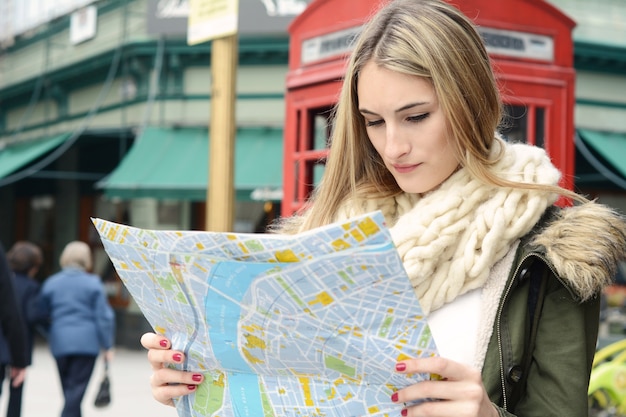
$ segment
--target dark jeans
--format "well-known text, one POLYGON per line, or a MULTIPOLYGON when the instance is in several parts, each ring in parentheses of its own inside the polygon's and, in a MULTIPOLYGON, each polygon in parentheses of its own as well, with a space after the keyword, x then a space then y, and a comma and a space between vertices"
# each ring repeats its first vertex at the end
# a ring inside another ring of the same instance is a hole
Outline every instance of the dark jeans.
POLYGON ((97 356, 85 355, 72 355, 55 358, 62 386, 65 402, 61 417, 81 417, 81 403, 94 368, 97 356))
MULTIPOLYGON (((6 417, 20 417, 21 413, 21 409, 23 388, 25 381, 18 387, 14 387, 11 385, 11 381, 9 381, 9 399, 6 417)), ((1 396, 3 382, 5 378, 10 378, 10 367, 7 365, 2 365, 0 372, 0 394, 1 396)))

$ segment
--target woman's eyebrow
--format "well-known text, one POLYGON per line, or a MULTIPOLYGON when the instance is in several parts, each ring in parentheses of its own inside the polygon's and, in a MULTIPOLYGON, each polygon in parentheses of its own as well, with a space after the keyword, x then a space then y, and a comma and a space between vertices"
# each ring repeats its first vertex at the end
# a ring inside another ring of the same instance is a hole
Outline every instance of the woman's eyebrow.
POLYGON ((396 113, 417 107, 429 104, 429 102, 427 101, 421 101, 423 102, 418 102, 410 103, 401 107, 396 110, 396 113))
MULTIPOLYGON (((394 111, 397 113, 416 107, 423 106, 428 104, 431 103, 426 101, 424 102, 419 102, 409 103, 401 107, 394 111)), ((359 112, 363 114, 377 115, 378 114, 374 112, 365 108, 359 108, 359 112)))

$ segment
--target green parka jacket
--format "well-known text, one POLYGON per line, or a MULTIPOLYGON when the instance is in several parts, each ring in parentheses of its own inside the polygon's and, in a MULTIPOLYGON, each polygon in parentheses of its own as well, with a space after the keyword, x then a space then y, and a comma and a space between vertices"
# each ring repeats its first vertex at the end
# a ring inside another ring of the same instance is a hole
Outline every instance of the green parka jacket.
POLYGON ((482 370, 483 383, 492 401, 498 408, 501 416, 536 417, 564 416, 571 417, 588 417, 587 390, 591 366, 596 348, 599 323, 600 291, 614 278, 618 262, 626 257, 626 227, 622 218, 607 207, 592 202, 564 209, 550 208, 535 228, 521 240, 498 307, 482 370))

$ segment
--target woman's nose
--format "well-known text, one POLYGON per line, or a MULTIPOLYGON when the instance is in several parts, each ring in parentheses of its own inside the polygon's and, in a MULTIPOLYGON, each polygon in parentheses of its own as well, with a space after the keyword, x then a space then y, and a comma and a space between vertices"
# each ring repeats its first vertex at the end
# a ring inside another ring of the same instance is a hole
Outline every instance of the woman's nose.
POLYGON ((410 152, 410 141, 401 134, 398 130, 393 127, 387 127, 386 133, 385 156, 390 159, 397 159, 410 152))

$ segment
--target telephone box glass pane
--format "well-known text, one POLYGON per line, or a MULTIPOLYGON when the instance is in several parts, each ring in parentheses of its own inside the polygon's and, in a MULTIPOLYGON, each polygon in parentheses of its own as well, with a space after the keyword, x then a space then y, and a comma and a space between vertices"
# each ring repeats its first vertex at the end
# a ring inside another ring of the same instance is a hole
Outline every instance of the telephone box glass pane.
POLYGON ((321 150, 327 148, 329 144, 329 140, 331 129, 331 110, 328 108, 323 108, 319 109, 312 110, 313 128, 313 150, 321 150))
POLYGON ((505 121, 501 127, 501 133, 508 142, 525 143, 534 142, 533 144, 540 147, 545 147, 545 108, 533 106, 506 105, 504 110, 506 115, 505 121), (529 132, 532 133, 532 137, 529 137, 529 132))
POLYGON ((501 133, 507 141, 515 143, 526 143, 528 140, 527 130, 528 116, 527 108, 525 106, 511 105, 505 105, 504 111, 505 113, 505 119, 503 124, 501 127, 501 133))
POLYGON ((545 109, 541 107, 536 107, 535 126, 535 145, 540 147, 545 148, 545 113, 546 113, 545 109))
POLYGON ((315 186, 317 186, 320 182, 324 172, 325 166, 324 164, 319 163, 314 166, 314 170, 313 177, 315 186))

